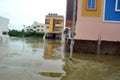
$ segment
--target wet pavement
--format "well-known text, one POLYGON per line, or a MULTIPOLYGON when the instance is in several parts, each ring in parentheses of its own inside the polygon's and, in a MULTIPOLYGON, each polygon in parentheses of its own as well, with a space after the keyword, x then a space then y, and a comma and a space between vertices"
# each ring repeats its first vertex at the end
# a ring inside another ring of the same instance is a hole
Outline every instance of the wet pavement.
POLYGON ((59 40, 44 40, 36 38, 28 38, 24 39, 20 38, 11 38, 8 40, 0 41, 0 80, 120 80, 120 56, 104 55, 83 54, 73 53, 73 59, 71 60, 69 60, 69 53, 64 52, 64 42, 63 42, 59 40))

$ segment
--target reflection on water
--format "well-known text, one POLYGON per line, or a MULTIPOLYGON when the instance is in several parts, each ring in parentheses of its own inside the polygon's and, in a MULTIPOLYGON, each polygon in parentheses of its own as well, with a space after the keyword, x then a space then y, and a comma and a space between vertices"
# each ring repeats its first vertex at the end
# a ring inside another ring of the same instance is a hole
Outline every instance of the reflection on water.
POLYGON ((47 72, 40 72, 42 73, 38 73, 38 74, 48 77, 52 77, 53 78, 58 77, 62 77, 63 73, 59 73, 47 72))
POLYGON ((43 49, 44 45, 44 43, 42 39, 38 38, 34 38, 30 39, 32 38, 27 38, 25 41, 26 45, 27 43, 27 47, 30 46, 31 46, 31 48, 33 52, 37 52, 39 49, 43 49))
POLYGON ((2 70, 2 67, 7 67, 8 73, 6 70, 6 74, 3 70, 2 73, 0 70, 0 76, 2 80, 8 80, 9 78, 4 75, 2 75, 3 73, 7 75, 12 79, 9 80, 15 80, 14 77, 14 76, 18 76, 18 80, 61 80, 120 80, 120 56, 102 55, 84 54, 73 53, 73 59, 71 60, 68 59, 69 55, 69 53, 65 53, 64 51, 64 47, 62 42, 58 40, 47 40, 43 41, 42 39, 36 38, 26 38, 23 42, 23 39, 21 38, 10 38, 8 44, 0 44, 0 60, 1 64, 0 67, 2 70), (3 54, 7 54, 7 59, 6 59, 2 62, 1 58, 2 59, 4 59, 3 54), (31 75, 29 77, 30 77, 32 78, 28 79, 27 75, 31 75), (20 72, 23 74, 18 75, 18 72, 20 72), (8 56, 8 55, 12 55, 13 56, 8 56), (23 71, 23 72, 20 71, 24 70, 23 71), (11 72, 12 74, 12 75, 10 74, 11 72), (32 74, 33 76, 31 77, 32 74), (24 51, 23 49, 24 47, 24 51))
POLYGON ((63 53, 61 52, 63 52, 62 49, 63 49, 62 44, 60 41, 56 40, 52 41, 53 40, 46 40, 44 44, 44 58, 47 59, 61 59, 63 53))
POLYGON ((107 56, 103 55, 99 56, 95 55, 83 54, 79 54, 79 55, 75 53, 74 52, 73 59, 72 61, 67 59, 65 60, 65 64, 63 68, 66 73, 66 77, 65 75, 62 80, 74 80, 72 79, 77 80, 119 80, 120 78, 120 60, 119 56, 107 56))

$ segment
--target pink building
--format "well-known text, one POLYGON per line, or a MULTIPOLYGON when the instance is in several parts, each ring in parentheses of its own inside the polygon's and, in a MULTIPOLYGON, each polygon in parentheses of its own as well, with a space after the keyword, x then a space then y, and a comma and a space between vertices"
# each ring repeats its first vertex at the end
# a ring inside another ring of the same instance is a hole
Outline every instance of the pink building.
MULTIPOLYGON (((76 19, 75 31, 76 35, 74 39, 75 40, 74 49, 75 52, 84 53, 98 53, 98 47, 99 49, 99 53, 102 54, 120 54, 120 21, 120 0, 78 0, 77 5, 77 15, 76 19)), ((67 12, 69 9, 70 8, 67 8, 67 12)), ((70 43, 66 45, 67 47, 70 43)), ((70 50, 68 49, 67 49, 68 51, 70 50)), ((69 1, 71 0, 67 0, 69 1)), ((69 27, 68 25, 67 27, 69 27)))

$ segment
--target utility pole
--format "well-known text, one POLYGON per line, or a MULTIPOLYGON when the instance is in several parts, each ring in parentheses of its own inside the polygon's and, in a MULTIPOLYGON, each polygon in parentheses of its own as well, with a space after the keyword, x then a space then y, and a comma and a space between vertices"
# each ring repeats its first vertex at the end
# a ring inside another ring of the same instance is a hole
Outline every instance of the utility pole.
POLYGON ((98 35, 98 40, 97 51, 97 55, 100 55, 101 43, 101 34, 98 35))
POLYGON ((25 25, 23 25, 23 52, 24 50, 24 45, 25 33, 25 25))
POLYGON ((25 29, 25 25, 23 25, 23 39, 25 36, 24 35, 25 29))
POLYGON ((75 0, 74 1, 73 14, 72 25, 71 38, 70 53, 70 55, 69 59, 72 60, 73 48, 74 42, 75 30, 75 21, 76 11, 76 7, 77 1, 75 0))

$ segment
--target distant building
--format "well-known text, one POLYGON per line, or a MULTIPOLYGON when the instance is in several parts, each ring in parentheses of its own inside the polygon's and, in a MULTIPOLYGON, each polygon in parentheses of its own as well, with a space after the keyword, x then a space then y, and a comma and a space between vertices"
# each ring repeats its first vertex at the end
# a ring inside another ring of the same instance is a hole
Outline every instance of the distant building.
POLYGON ((49 26, 48 25, 39 23, 35 21, 31 26, 27 26, 26 29, 27 32, 35 32, 33 31, 38 32, 49 32, 49 26))
POLYGON ((8 29, 9 19, 5 18, 0 16, 0 38, 4 38, 8 37, 9 27, 8 29))
MULTIPOLYGON (((101 54, 120 54, 120 36, 119 38, 120 32, 120 0, 77 0, 77 14, 75 27, 75 31, 76 35, 74 39, 75 40, 74 49, 75 52, 88 53, 95 53, 95 54, 99 52, 101 54), (101 49, 98 49, 99 48, 101 49)), ((69 5, 69 7, 67 7, 66 24, 67 26, 65 27, 69 27, 69 19, 72 20, 72 15, 68 15, 73 13, 74 12, 70 13, 70 11, 73 7, 73 1, 75 0, 67 0, 67 5, 69 5)), ((70 43, 66 44, 68 45, 67 48, 70 48, 68 47, 70 43)))
POLYGON ((61 38, 64 28, 64 17, 61 15, 60 15, 49 13, 50 14, 46 15, 45 20, 45 24, 49 26, 49 31, 46 35, 46 38, 61 38))

